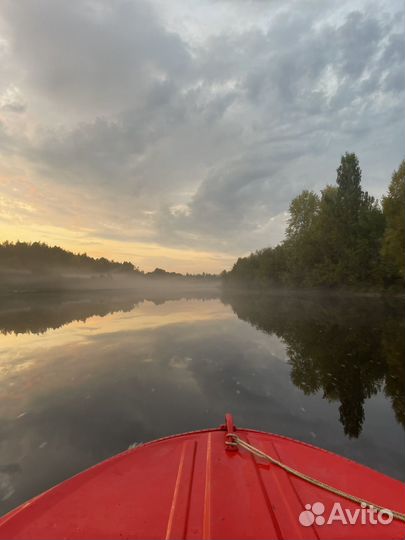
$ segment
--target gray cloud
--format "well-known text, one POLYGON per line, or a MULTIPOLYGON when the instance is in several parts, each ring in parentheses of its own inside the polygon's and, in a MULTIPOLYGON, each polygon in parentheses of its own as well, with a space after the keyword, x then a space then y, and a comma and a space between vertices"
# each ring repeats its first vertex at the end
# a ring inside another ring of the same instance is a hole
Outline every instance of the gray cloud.
MULTIPOLYGON (((391 6, 330 2, 287 3, 259 4, 248 14, 243 3, 220 2, 221 10, 239 25, 227 26, 215 19, 212 30, 194 18, 187 28, 188 12, 181 20, 182 8, 177 2, 163 10, 158 2, 94 0, 63 3, 41 0, 34 2, 7 2, 2 5, 2 34, 7 43, 3 66, 8 84, 18 86, 28 107, 19 111, 35 124, 35 136, 9 133, 7 147, 31 164, 39 179, 97 194, 104 212, 94 227, 103 236, 107 218, 116 222, 115 236, 124 239, 144 240, 140 226, 148 225, 147 239, 166 245, 214 249, 236 254, 280 241, 289 200, 304 188, 316 189, 333 180, 340 155, 349 149, 359 153, 367 188, 379 196, 385 189, 391 173, 403 156, 403 103, 404 93, 403 8, 397 0, 391 6)), ((199 7, 206 16, 215 14, 216 4, 206 1, 199 7)))
POLYGON ((1 110, 4 111, 8 112, 21 113, 25 111, 26 109, 25 105, 16 101, 12 102, 6 103, 5 104, 1 106, 1 110))
POLYGON ((159 23, 151 6, 142 0, 134 2, 122 0, 115 2, 104 1, 56 2, 41 0, 34 2, 24 0, 20 2, 7 1, 2 5, 5 24, 5 33, 13 53, 13 58, 24 71, 30 87, 71 111, 88 108, 97 113, 111 110, 120 112, 122 104, 146 94, 153 80, 166 77, 168 73, 177 77, 185 71, 191 61, 186 47, 177 35, 167 32, 159 23))

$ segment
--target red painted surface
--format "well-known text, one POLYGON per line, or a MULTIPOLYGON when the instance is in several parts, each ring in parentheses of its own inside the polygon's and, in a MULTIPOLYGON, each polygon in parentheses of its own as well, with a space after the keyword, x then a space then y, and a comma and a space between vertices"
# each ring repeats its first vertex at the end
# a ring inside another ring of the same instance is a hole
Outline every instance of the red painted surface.
POLYGON ((355 495, 400 512, 405 513, 405 484, 346 459, 312 446, 280 436, 236 428, 229 417, 226 424, 218 429, 180 435, 152 442, 120 454, 68 480, 26 503, 0 519, 0 538, 48 539, 71 538, 143 538, 147 539, 174 538, 278 538, 354 538, 404 538, 405 524, 395 520, 389 525, 361 524, 360 519, 356 525, 337 523, 303 527, 298 519, 306 504, 322 502, 326 510, 323 515, 327 518, 334 503, 340 502, 344 510, 356 511, 359 506, 294 477, 277 467, 260 461, 244 451, 225 451, 226 430, 234 430, 241 437, 273 457, 313 477, 355 495))

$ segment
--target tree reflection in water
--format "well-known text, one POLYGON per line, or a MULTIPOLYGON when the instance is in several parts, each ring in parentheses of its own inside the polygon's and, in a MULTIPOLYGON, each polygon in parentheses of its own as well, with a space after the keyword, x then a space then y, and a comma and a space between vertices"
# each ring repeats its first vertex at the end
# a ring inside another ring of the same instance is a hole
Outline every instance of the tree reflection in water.
POLYGON ((311 295, 261 294, 247 294, 225 291, 222 298, 224 302, 230 304, 237 316, 263 331, 276 335, 285 342, 291 368, 291 380, 307 395, 321 391, 325 400, 340 402, 339 415, 346 435, 357 438, 361 433, 364 420, 364 404, 367 399, 382 389, 391 402, 398 422, 405 426, 405 367, 403 362, 405 346, 405 333, 402 302, 395 300, 388 301, 374 298, 311 295))
MULTIPOLYGON (((276 334, 286 345, 293 383, 307 395, 322 392, 324 400, 340 402, 339 415, 346 435, 356 438, 360 435, 364 421, 364 401, 382 390, 390 400, 398 422, 405 426, 405 366, 403 361, 405 349, 405 322, 403 316, 403 302, 396 299, 387 300, 363 297, 346 297, 335 295, 265 293, 261 294, 223 290, 221 301, 230 305, 238 318, 269 334, 276 334)), ((42 333, 51 328, 55 329, 76 320, 84 321, 94 315, 102 316, 119 311, 129 312, 140 302, 148 299, 159 305, 169 300, 191 297, 205 299, 218 297, 217 293, 175 292, 144 295, 136 291, 84 292, 78 293, 58 293, 16 295, 3 298, 0 314, 0 332, 4 334, 13 333, 42 333)))

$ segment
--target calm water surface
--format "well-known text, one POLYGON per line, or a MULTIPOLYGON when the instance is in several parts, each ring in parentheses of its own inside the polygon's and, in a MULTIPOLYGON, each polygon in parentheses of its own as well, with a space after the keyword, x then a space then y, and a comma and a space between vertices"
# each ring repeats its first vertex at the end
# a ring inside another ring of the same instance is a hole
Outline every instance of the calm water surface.
POLYGON ((146 441, 169 434, 220 425, 227 410, 232 412, 238 425, 285 434, 347 456, 400 479, 405 478, 404 433, 404 331, 403 305, 374 299, 348 299, 260 294, 219 293, 204 298, 204 294, 171 295, 142 298, 132 293, 83 293, 77 294, 37 294, 2 298, 0 310, 0 514, 75 473, 126 448, 132 443, 146 441))

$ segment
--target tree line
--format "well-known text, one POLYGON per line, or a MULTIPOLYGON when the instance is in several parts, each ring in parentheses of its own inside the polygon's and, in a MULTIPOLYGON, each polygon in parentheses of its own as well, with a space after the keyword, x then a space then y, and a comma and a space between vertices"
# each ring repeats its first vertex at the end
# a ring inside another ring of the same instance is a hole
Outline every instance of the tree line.
POLYGON ((160 278, 196 280, 208 280, 213 281, 218 279, 218 275, 206 273, 195 274, 171 272, 158 268, 150 272, 144 272, 132 263, 128 261, 122 262, 117 262, 104 257, 94 258, 85 253, 77 254, 57 246, 50 246, 42 242, 6 242, 0 243, 0 271, 3 275, 9 273, 21 272, 32 276, 61 275, 66 274, 79 275, 108 276, 115 275, 129 277, 138 277, 142 276, 155 279, 160 278))
POLYGON ((66 272, 67 273, 105 274, 112 273, 141 274, 140 270, 130 262, 118 262, 107 259, 103 257, 99 258, 93 258, 85 253, 77 254, 63 249, 57 246, 50 246, 42 242, 10 242, 6 241, 0 244, 0 269, 4 271, 25 271, 33 274, 54 273, 66 272))
POLYGON ((293 199, 289 207, 289 219, 284 241, 275 247, 263 249, 237 260, 231 271, 223 273, 224 282, 234 284, 242 283, 254 286, 308 287, 331 288, 335 287, 374 288, 402 288, 404 284, 404 233, 405 211, 405 159, 393 174, 387 193, 382 199, 381 203, 362 189, 361 182, 362 175, 357 156, 353 153, 346 153, 341 159, 337 172, 336 185, 327 185, 320 194, 306 190, 293 199))

